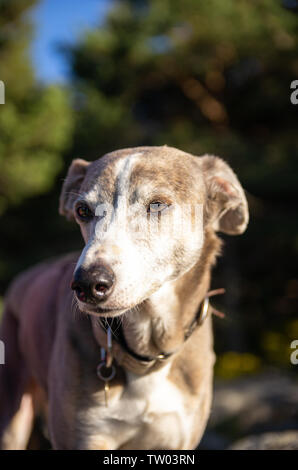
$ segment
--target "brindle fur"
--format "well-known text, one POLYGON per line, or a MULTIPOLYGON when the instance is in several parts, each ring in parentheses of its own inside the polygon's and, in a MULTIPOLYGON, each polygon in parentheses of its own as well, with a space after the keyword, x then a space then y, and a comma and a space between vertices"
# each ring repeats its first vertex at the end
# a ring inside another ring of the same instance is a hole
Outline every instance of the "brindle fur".
POLYGON ((185 342, 184 336, 210 286, 211 269, 222 246, 217 231, 235 234, 244 232, 248 221, 247 203, 239 181, 228 165, 219 158, 211 156, 195 157, 168 146, 119 150, 91 163, 76 159, 70 168, 61 193, 60 213, 73 220, 75 200, 85 198, 94 205, 107 201, 117 209, 120 194, 131 204, 138 203, 142 205, 152 197, 167 197, 174 204, 203 203, 202 246, 196 247, 195 233, 184 232, 174 240, 150 237, 144 229, 145 220, 136 218, 142 229, 143 238, 139 243, 132 232, 119 239, 115 219, 108 221, 108 235, 104 241, 94 236, 95 224, 80 224, 86 247, 82 255, 72 254, 40 265, 20 275, 12 284, 7 294, 0 336, 6 347, 6 364, 0 367, 0 432, 3 448, 26 448, 33 415, 29 409, 44 415, 53 449, 191 449, 196 447, 204 431, 211 407, 214 356, 211 320, 210 316, 185 342), (109 408, 105 408, 103 385, 95 373, 100 357, 100 346, 93 332, 99 327, 97 311, 89 312, 81 302, 77 307, 70 286, 75 266, 84 266, 86 270, 100 259, 109 264, 116 274, 115 289, 105 304, 113 309, 123 308, 123 329, 128 345, 140 355, 155 355, 161 351, 174 353, 161 368, 142 375, 134 374, 116 364, 116 376, 110 385, 109 408), (154 254, 161 243, 165 244, 159 255, 154 254), (21 400, 25 395, 33 400, 21 400))

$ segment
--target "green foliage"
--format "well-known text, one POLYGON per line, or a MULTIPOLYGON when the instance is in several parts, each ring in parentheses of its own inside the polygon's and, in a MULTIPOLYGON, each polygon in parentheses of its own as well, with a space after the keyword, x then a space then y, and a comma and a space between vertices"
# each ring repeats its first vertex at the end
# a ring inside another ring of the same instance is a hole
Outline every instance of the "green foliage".
POLYGON ((297 51, 297 23, 295 15, 273 0, 245 2, 213 0, 209 2, 164 0, 147 1, 120 1, 111 11, 103 28, 88 33, 72 52, 72 60, 78 95, 78 114, 76 148, 88 155, 98 155, 100 149, 109 150, 115 147, 115 134, 120 145, 134 145, 140 142, 160 144, 166 142, 200 154, 207 151, 221 153, 237 168, 241 168, 242 176, 255 191, 262 191, 269 171, 270 191, 297 190, 291 168, 297 155, 295 118, 297 113, 289 103, 291 80, 298 74, 297 51), (91 137, 85 130, 92 122, 91 137), (282 183, 287 177, 287 187, 282 183))
POLYGON ((261 368, 261 361, 259 357, 250 353, 242 353, 231 351, 229 351, 220 355, 215 365, 215 373, 217 377, 227 379, 231 379, 245 375, 250 374, 254 374, 259 372, 261 368))
POLYGON ((11 204, 21 203, 25 198, 42 193, 50 189, 56 176, 61 169, 62 163, 61 152, 67 144, 70 136, 72 119, 67 92, 60 88, 53 86, 46 88, 42 88, 35 82, 28 51, 31 34, 31 28, 24 16, 25 10, 35 2, 29 1, 14 2, 4 1, 1 4, 0 62, 1 66, 0 77, 6 86, 5 105, 1 105, 0 112, 0 214, 11 204))

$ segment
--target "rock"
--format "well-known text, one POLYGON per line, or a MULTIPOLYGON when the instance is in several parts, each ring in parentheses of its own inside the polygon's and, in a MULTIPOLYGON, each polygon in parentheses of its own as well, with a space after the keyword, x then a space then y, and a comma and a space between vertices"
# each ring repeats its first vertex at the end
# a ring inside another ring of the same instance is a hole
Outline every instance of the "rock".
POLYGON ((216 381, 215 386, 212 410, 206 432, 199 447, 203 449, 218 449, 227 448, 240 439, 261 434, 288 432, 292 431, 298 433, 298 408, 297 404, 298 390, 298 379, 279 371, 270 371, 272 372, 223 382, 216 381))
POLYGON ((253 435, 237 441, 228 448, 230 450, 298 450, 298 431, 285 431, 278 433, 267 433, 259 435, 253 435))

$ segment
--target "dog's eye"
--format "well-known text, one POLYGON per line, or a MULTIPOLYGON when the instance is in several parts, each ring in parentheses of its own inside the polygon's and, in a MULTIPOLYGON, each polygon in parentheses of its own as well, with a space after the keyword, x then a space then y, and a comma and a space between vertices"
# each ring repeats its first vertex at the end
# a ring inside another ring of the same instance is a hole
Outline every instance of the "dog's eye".
POLYGON ((164 210, 169 207, 169 205, 165 203, 159 201, 155 201, 150 203, 147 209, 147 213, 159 213, 163 211, 164 210))
POLYGON ((83 221, 88 221, 93 218, 93 214, 89 207, 88 206, 84 204, 79 204, 76 209, 76 213, 79 219, 80 219, 83 221))

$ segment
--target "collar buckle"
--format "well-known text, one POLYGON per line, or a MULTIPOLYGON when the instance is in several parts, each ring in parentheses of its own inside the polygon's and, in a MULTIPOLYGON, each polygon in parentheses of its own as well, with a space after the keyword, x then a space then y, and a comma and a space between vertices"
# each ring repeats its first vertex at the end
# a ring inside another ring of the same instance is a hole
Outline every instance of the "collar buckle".
POLYGON ((209 296, 205 296, 202 306, 201 305, 200 313, 197 324, 200 325, 204 322, 208 315, 209 307, 209 296))

